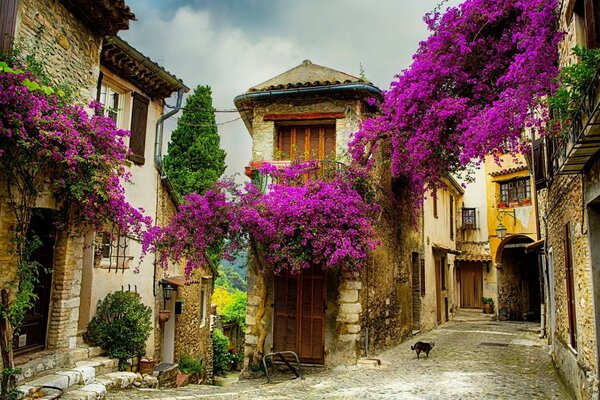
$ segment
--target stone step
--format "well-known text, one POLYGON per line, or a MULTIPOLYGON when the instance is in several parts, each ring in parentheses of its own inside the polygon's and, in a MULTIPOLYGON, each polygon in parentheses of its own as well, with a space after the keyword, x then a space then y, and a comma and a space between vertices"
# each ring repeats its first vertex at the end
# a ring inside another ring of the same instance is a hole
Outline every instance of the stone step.
POLYGON ((88 360, 78 361, 74 368, 54 371, 44 376, 30 380, 21 384, 16 388, 27 396, 34 396, 34 393, 39 392, 43 386, 57 387, 65 391, 78 385, 88 385, 94 383, 97 376, 106 374, 118 370, 118 360, 112 359, 105 357, 96 357, 88 360))
POLYGON ((154 388, 158 387, 158 379, 151 375, 142 375, 138 373, 128 372, 112 372, 99 377, 92 383, 82 386, 77 386, 69 390, 61 396, 61 400, 88 400, 103 399, 108 390, 121 390, 135 387, 154 388))

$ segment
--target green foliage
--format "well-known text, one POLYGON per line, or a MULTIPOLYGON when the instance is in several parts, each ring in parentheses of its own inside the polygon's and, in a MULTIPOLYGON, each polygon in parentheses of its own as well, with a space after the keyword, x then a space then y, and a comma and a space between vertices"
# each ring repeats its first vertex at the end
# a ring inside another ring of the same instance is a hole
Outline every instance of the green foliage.
POLYGON ((234 289, 242 291, 247 291, 246 283, 245 279, 241 277, 234 267, 230 265, 219 265, 218 269, 219 275, 215 282, 215 287, 221 287, 226 288, 231 291, 234 289))
POLYGON ((237 361, 235 355, 229 351, 229 340, 220 329, 215 329, 213 332, 213 373, 216 375, 222 375, 229 370, 232 363, 237 361))
POLYGON ((552 119, 550 121, 550 130, 555 136, 560 136, 566 133, 572 118, 575 112, 580 106, 595 76, 600 70, 600 49, 588 49, 577 46, 573 49, 573 53, 579 61, 562 69, 557 79, 559 86, 553 95, 549 97, 549 102, 552 119))
POLYGON ((179 364, 179 369, 182 373, 187 374, 191 374, 201 376, 203 375, 205 370, 203 360, 194 358, 194 357, 184 354, 180 357, 179 364))
POLYGON ((178 195, 182 197, 187 194, 192 193, 202 194, 225 172, 225 151, 220 148, 220 138, 218 134, 212 102, 212 95, 210 86, 198 86, 193 93, 187 98, 185 107, 176 129, 172 133, 168 152, 164 161, 166 171, 178 195))
POLYGON ((141 356, 145 354, 145 345, 151 331, 151 308, 142 304, 138 295, 130 292, 118 291, 110 294, 103 300, 99 301, 96 313, 88 325, 86 334, 86 338, 106 350, 111 357, 119 358, 119 370, 124 370, 127 365, 127 360, 135 356, 141 356))
POLYGON ((482 300, 483 304, 490 304, 493 308, 494 304, 493 298, 483 297, 482 296, 482 300))
POLYGON ((247 300, 247 293, 240 291, 235 291, 233 295, 233 299, 231 303, 227 304, 223 310, 223 315, 225 322, 236 322, 245 332, 245 327, 247 300))

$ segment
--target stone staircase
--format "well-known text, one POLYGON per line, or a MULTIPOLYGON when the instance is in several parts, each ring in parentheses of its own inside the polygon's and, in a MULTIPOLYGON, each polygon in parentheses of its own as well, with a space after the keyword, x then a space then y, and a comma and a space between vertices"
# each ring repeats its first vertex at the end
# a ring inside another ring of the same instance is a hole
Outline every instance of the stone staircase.
POLYGON ((130 387, 157 387, 158 379, 151 375, 143 375, 132 372, 118 372, 118 360, 105 357, 93 357, 87 360, 77 361, 74 368, 51 371, 46 375, 21 383, 18 389, 24 394, 22 399, 51 399, 61 392, 53 388, 59 388, 64 392, 60 399, 69 400, 82 400, 103 399, 108 389, 122 389, 130 387))

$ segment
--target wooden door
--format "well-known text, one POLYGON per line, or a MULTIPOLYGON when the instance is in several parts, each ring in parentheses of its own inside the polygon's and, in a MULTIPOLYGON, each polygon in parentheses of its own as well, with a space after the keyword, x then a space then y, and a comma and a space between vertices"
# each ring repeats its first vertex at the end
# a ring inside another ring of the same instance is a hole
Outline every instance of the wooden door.
POLYGON ((45 345, 51 289, 54 245, 55 241, 54 236, 54 228, 52 211, 48 210, 36 209, 31 218, 29 231, 27 234, 30 240, 36 237, 40 240, 41 244, 31 255, 31 261, 38 263, 38 282, 35 287, 34 292, 37 297, 34 301, 33 307, 26 311, 19 331, 15 333, 13 344, 16 353, 43 349, 45 345))
POLYGON ((463 308, 476 308, 481 309, 483 305, 481 300, 482 296, 483 274, 483 264, 477 263, 461 263, 460 268, 460 296, 461 300, 460 305, 463 308))
POLYGON ((325 275, 321 268, 314 267, 295 276, 289 274, 276 277, 275 288, 273 348, 275 352, 280 351, 295 351, 302 362, 324 364, 325 294, 326 286, 325 275))
POLYGON ((442 266, 443 259, 437 258, 436 256, 435 260, 436 278, 436 305, 437 323, 440 324, 443 322, 442 317, 442 272, 443 264, 442 266))

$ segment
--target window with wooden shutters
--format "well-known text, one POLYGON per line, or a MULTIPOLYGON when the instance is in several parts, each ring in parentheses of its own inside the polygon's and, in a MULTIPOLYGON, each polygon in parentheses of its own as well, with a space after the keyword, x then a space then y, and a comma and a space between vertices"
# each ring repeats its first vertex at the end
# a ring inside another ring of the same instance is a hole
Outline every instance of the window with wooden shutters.
POLYGON ((462 208, 462 229, 476 229, 476 209, 474 208, 462 208))
POLYGON ((452 195, 450 195, 449 210, 449 215, 450 235, 450 239, 454 241, 454 217, 455 219, 454 212, 454 199, 452 195))
POLYGON ((283 125, 278 127, 278 153, 277 158, 280 160, 299 160, 297 161, 335 159, 336 154, 335 125, 283 125))
POLYGON ((533 143, 533 158, 532 156, 534 167, 535 190, 539 190, 546 187, 546 173, 544 153, 544 148, 542 139, 536 139, 533 143))
POLYGON ((0 3, 0 53, 5 54, 10 52, 15 34, 16 20, 17 16, 18 0, 2 0, 0 3))
POLYGON ((420 263, 420 283, 421 287, 420 288, 421 296, 425 296, 426 293, 425 288, 426 290, 425 273, 425 260, 421 258, 420 263))
POLYGON ((437 199, 438 201, 437 189, 435 188, 433 188, 432 193, 432 202, 433 202, 432 206, 433 210, 433 214, 434 218, 438 218, 437 199))
POLYGON ((137 164, 144 164, 145 160, 146 129, 149 100, 138 93, 133 93, 132 98, 133 98, 132 107, 130 146, 131 152, 129 156, 130 160, 137 164))

